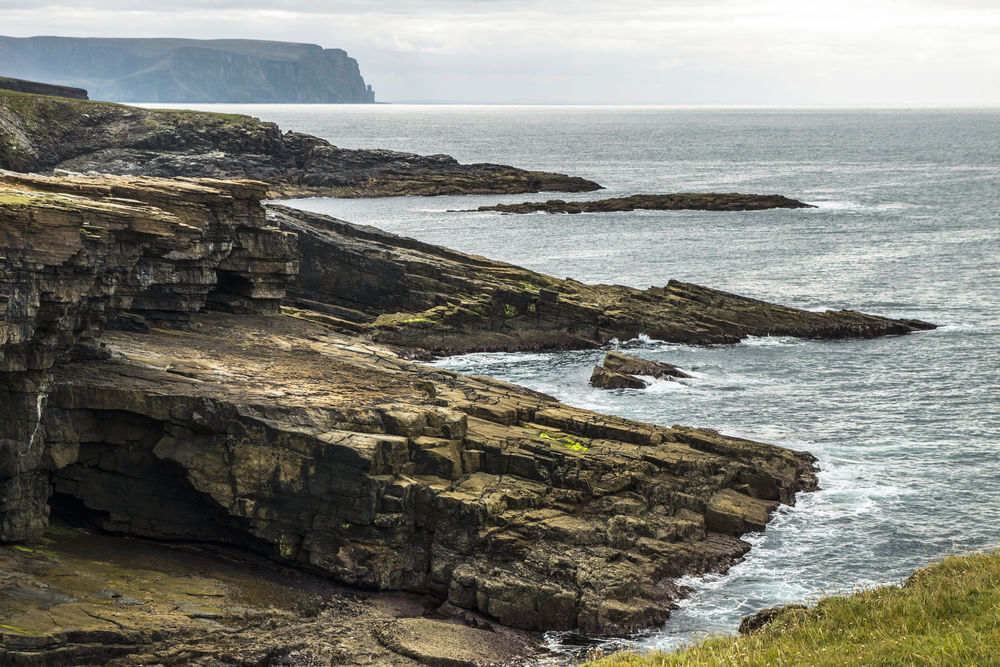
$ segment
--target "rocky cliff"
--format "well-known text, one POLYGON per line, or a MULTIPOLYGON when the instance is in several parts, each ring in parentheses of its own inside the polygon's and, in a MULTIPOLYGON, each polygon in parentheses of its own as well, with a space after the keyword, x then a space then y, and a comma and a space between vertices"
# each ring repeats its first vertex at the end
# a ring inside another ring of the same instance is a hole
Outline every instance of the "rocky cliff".
POLYGON ((270 196, 318 195, 347 197, 374 196, 508 193, 547 191, 583 191, 599 189, 599 185, 581 178, 492 164, 461 164, 447 155, 423 156, 384 150, 342 150, 319 138, 295 132, 282 133, 277 125, 246 116, 185 111, 140 109, 117 104, 30 95, 0 90, 0 168, 26 172, 62 169, 74 171, 164 177, 250 178, 268 182, 270 196))
POLYGON ((340 49, 327 49, 311 44, 247 40, 127 39, 52 37, 12 38, 0 36, 0 73, 88 89, 95 98, 122 102, 345 103, 374 103, 374 93, 362 78, 357 61, 340 49))
MULTIPOLYGON (((740 535, 763 529, 773 508, 816 486, 811 455, 686 427, 657 426, 577 409, 521 387, 411 363, 377 343, 384 338, 400 347, 433 349, 439 324, 458 336, 455 303, 484 303, 487 323, 538 314, 521 341, 561 341, 597 342, 602 321, 617 322, 608 332, 659 321, 662 330, 721 337, 773 327, 809 335, 870 335, 910 331, 910 324, 852 313, 808 314, 683 285, 651 293, 563 281, 330 219, 260 206, 263 183, 4 174, 0 180, 0 365, 0 541, 42 541, 50 515, 113 534, 239 549, 358 588, 421 594, 440 612, 532 630, 580 628, 590 633, 621 633, 662 623, 683 591, 673 581, 683 574, 727 569, 750 548, 740 535), (443 319, 407 323, 398 305, 425 304, 451 293, 457 302, 438 304, 443 319), (278 310, 283 294, 292 288, 301 305, 278 310), (350 321, 358 311, 340 303, 369 308, 367 325, 350 321), (598 305, 601 298, 619 298, 623 315, 598 305), (652 320, 636 319, 644 303, 652 320)), ((189 647, 175 659, 210 662, 223 644, 245 658, 286 655, 308 635, 326 663, 355 659, 332 643, 329 624, 300 622, 295 614, 266 622, 267 633, 211 634, 184 619, 226 619, 236 625, 260 618, 258 606, 237 608, 224 590, 212 610, 148 572, 113 584, 146 597, 118 592, 101 614, 97 592, 42 573, 65 567, 92 579, 104 558, 85 564, 63 543, 56 552, 26 558, 34 547, 0 547, 0 598, 20 601, 0 606, 0 654, 27 663, 57 664, 77 655, 97 662, 151 651, 150 646, 189 647), (45 600, 44 615, 25 599, 45 600)), ((383 645, 410 656, 425 619, 378 634, 383 645)), ((518 326, 495 330, 468 318, 473 335, 518 340, 518 326)), ((213 578, 198 595, 215 595, 213 578)))

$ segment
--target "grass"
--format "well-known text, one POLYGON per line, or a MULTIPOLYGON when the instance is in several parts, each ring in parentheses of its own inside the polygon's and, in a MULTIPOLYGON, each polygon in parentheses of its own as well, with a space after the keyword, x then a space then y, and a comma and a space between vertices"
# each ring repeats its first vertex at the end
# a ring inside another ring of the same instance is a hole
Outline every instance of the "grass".
POLYGON ((822 599, 810 611, 784 614, 757 632, 745 636, 709 638, 697 646, 681 652, 644 655, 619 654, 587 664, 596 667, 645 667, 657 665, 836 665, 853 664, 876 665, 1000 665, 1000 552, 948 557, 916 572, 901 586, 887 586, 822 599))

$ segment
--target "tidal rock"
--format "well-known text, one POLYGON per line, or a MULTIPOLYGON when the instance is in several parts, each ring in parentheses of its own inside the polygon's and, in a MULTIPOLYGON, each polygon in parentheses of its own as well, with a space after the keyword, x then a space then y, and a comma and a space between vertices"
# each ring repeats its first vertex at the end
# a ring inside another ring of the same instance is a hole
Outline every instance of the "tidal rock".
POLYGON ((589 381, 590 385, 598 388, 609 389, 644 389, 648 386, 645 382, 629 374, 612 370, 604 366, 595 366, 589 381))
POLYGON ((603 363, 603 368, 620 373, 648 376, 658 379, 667 380, 675 378, 691 378, 692 376, 679 369, 678 367, 668 363, 658 361, 641 359, 610 350, 606 353, 603 363))
POLYGON ((351 150, 338 148, 319 138, 295 132, 282 133, 276 124, 263 122, 249 116, 178 110, 134 108, 118 104, 21 94, 0 90, 0 168, 28 172, 56 169, 140 176, 254 179, 267 182, 270 197, 311 196, 315 195, 349 197, 514 193, 550 191, 578 192, 600 189, 598 184, 581 178, 492 164, 460 164, 447 154, 426 156, 385 150, 351 150))
MULTIPOLYGON (((431 350, 465 334, 477 345, 577 342, 583 346, 633 330, 715 342, 762 331, 820 335, 871 335, 911 331, 911 323, 852 313, 807 313, 679 283, 657 291, 583 285, 283 207, 260 208, 264 183, 67 176, 52 178, 5 174, 0 179, 0 352, 0 541, 41 539, 50 514, 109 533, 237 547, 360 589, 417 593, 496 622, 528 630, 572 629, 616 635, 663 622, 682 592, 673 580, 687 574, 726 570, 750 548, 740 535, 761 529, 778 503, 793 504, 796 492, 815 489, 814 459, 808 454, 683 426, 663 427, 577 409, 516 385, 411 363, 387 348, 431 350), (278 307, 288 285, 294 293, 293 305, 278 307)), ((379 640, 409 655, 430 655, 419 639, 427 624, 408 621, 379 640)), ((114 641, 142 647, 164 638, 141 632, 114 641)), ((299 647, 294 624, 276 642, 299 647)), ((447 629, 452 646, 465 641, 447 629)), ((42 659, 56 661, 60 647, 42 659)), ((123 597, 142 601, 131 589, 123 597)))
POLYGON ((555 199, 544 202, 530 202, 515 204, 499 204, 491 206, 480 206, 477 211, 498 211, 503 213, 522 214, 541 212, 578 214, 583 213, 623 212, 640 209, 653 210, 681 210, 736 211, 761 210, 780 208, 814 208, 814 206, 779 195, 767 195, 732 193, 679 193, 659 195, 640 194, 627 197, 585 201, 567 201, 555 199))

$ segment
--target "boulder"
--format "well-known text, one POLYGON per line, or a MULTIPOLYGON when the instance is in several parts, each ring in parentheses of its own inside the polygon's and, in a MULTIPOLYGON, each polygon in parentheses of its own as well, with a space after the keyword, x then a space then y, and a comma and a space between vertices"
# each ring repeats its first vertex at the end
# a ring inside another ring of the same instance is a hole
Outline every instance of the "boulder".
POLYGON ((619 372, 600 366, 595 366, 589 381, 591 386, 603 389, 644 389, 648 386, 645 382, 631 375, 625 373, 619 372))

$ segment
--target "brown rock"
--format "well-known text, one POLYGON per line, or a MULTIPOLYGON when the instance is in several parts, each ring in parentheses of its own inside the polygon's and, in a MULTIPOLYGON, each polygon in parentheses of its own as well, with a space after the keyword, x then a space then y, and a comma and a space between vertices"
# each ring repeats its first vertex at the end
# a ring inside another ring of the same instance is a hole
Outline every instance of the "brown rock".
POLYGON ((589 382, 591 386, 604 389, 644 389, 648 386, 644 381, 625 373, 619 372, 600 366, 595 366, 589 382))
POLYGON ((676 378, 691 378, 692 376, 684 372, 674 365, 658 361, 640 359, 611 350, 606 353, 603 365, 608 370, 634 375, 643 375, 665 380, 676 378))
POLYGON ((766 626, 778 618, 787 615, 797 615, 807 611, 807 606, 799 604, 791 604, 763 609, 755 614, 742 618, 739 628, 739 633, 744 635, 752 633, 766 626))

